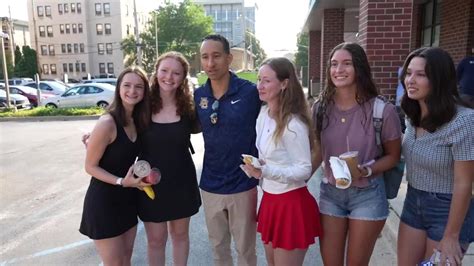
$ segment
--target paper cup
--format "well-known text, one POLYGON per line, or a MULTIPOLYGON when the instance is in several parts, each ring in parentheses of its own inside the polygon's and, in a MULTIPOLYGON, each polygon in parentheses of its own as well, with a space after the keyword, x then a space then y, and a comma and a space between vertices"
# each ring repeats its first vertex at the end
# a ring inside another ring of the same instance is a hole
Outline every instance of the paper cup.
POLYGON ((353 180, 355 180, 359 178, 360 176, 360 172, 358 168, 358 151, 350 151, 340 155, 339 158, 343 160, 347 163, 352 179, 353 180))
POLYGON ((143 160, 140 160, 136 162, 133 167, 133 173, 138 177, 145 177, 149 175, 151 171, 151 167, 149 163, 147 161, 143 160))

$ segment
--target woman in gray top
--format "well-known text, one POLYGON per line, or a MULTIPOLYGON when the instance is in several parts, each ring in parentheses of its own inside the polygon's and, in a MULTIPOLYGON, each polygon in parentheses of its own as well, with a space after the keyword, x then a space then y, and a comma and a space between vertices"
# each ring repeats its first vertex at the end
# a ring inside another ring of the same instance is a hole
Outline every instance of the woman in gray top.
POLYGON ((401 78, 405 91, 401 105, 409 120, 402 145, 402 151, 406 161, 408 188, 399 228, 398 243, 398 265, 416 265, 422 261, 429 259, 435 250, 441 253, 440 259, 441 265, 459 265, 469 245, 474 239, 474 201, 472 197, 472 184, 474 176, 474 110, 467 107, 460 101, 456 84, 456 76, 453 62, 449 54, 440 48, 421 48, 412 52, 405 61, 401 78))

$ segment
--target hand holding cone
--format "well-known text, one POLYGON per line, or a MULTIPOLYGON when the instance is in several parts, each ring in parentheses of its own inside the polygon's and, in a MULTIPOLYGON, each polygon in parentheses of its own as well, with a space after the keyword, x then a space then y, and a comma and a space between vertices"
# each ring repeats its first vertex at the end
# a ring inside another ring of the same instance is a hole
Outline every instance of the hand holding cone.
POLYGON ((153 189, 151 185, 154 185, 160 182, 161 176, 161 174, 158 168, 151 168, 149 163, 146 161, 142 160, 135 162, 134 169, 134 174, 138 176, 139 177, 144 177, 143 180, 146 183, 150 184, 150 186, 146 186, 143 188, 144 192, 148 195, 149 198, 153 200, 155 198, 155 194, 153 189))

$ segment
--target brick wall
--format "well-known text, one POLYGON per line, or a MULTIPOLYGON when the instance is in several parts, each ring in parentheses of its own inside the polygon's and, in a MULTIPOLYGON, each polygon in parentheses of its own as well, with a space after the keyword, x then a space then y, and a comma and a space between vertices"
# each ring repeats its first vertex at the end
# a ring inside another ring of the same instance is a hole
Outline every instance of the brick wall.
POLYGON ((462 1, 456 0, 443 0, 441 3, 441 17, 440 40, 440 44, 439 46, 449 52, 456 64, 471 51, 474 36, 472 27, 474 14, 473 11, 474 0, 466 0, 462 1))
POLYGON ((321 88, 324 88, 326 74, 325 74, 328 58, 331 51, 334 47, 344 41, 344 9, 325 9, 323 15, 322 25, 321 56, 321 69, 320 73, 321 81, 321 88))
POLYGON ((410 50, 412 24, 411 23, 413 8, 412 0, 360 0, 359 27, 359 43, 364 47, 371 65, 373 77, 381 93, 382 94, 394 99, 398 80, 398 68, 402 66, 404 61, 410 50))
POLYGON ((308 53, 309 59, 309 79, 313 79, 313 82, 319 82, 321 77, 321 31, 310 31, 309 34, 309 55, 308 53))

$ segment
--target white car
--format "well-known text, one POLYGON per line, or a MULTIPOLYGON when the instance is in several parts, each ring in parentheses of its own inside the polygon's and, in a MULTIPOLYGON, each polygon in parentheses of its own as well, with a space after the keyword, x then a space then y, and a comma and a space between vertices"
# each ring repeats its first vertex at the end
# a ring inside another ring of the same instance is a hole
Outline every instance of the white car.
POLYGON ((98 106, 104 108, 111 104, 114 98, 115 91, 115 87, 109 84, 101 83, 90 83, 88 84, 83 84, 77 85, 71 88, 64 93, 62 95, 48 98, 42 101, 41 104, 43 106, 55 108, 62 107, 85 107, 98 106))
MULTIPOLYGON (((55 81, 40 81, 39 84, 40 89, 42 92, 49 93, 57 95, 62 95, 65 91, 69 89, 70 87, 61 82, 62 83, 55 81)), ((36 83, 32 82, 34 83, 28 83, 24 85, 27 86, 37 89, 36 83)))
MULTIPOLYGON (((9 94, 10 98, 10 106, 12 107, 16 106, 17 109, 27 109, 31 108, 31 105, 29 100, 25 96, 18 94, 11 93, 9 94)), ((5 108, 9 105, 7 105, 6 96, 6 91, 1 89, 0 90, 0 108, 5 108)))

